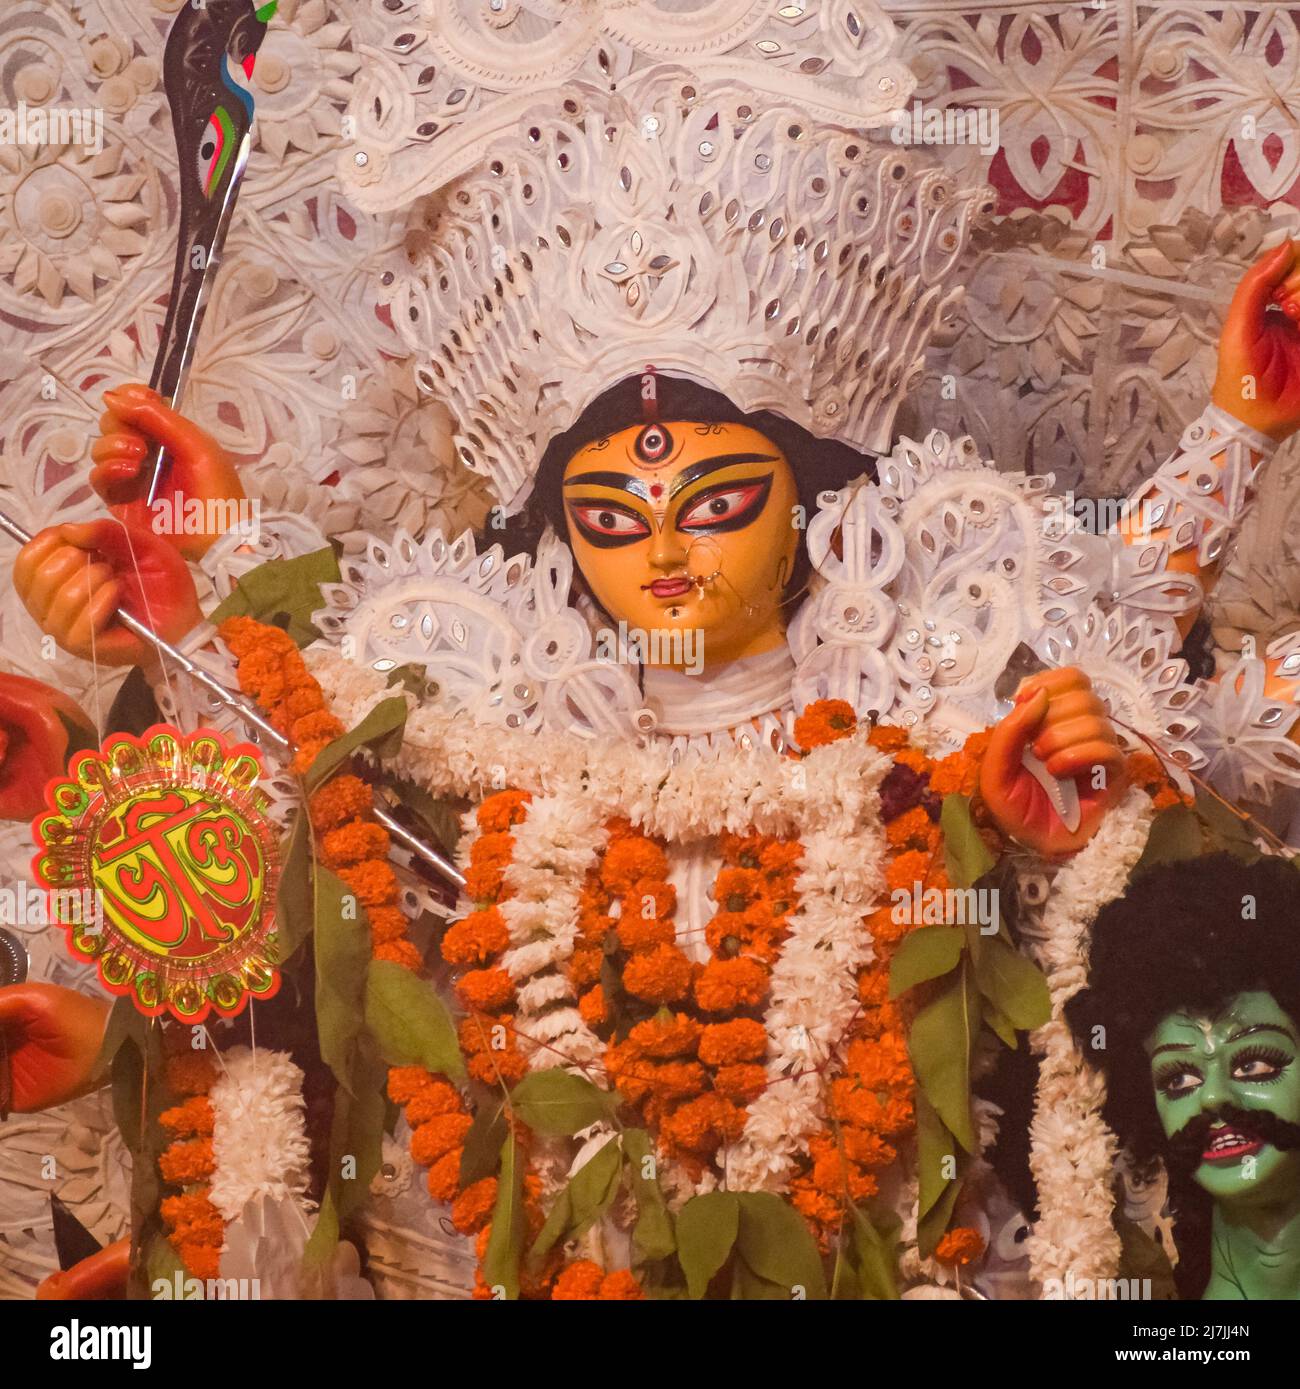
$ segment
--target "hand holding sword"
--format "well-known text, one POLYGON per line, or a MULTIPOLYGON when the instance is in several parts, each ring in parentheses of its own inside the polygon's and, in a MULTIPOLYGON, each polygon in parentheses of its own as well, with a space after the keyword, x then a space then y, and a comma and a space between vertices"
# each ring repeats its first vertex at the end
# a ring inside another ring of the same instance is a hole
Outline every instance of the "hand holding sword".
MULTIPOLYGON (((178 650, 175 644, 202 620, 194 584, 183 557, 192 536, 158 534, 144 523, 155 500, 177 496, 236 501, 243 497, 235 470, 216 441, 176 412, 250 148, 253 104, 247 84, 276 0, 205 0, 204 5, 182 7, 169 34, 163 66, 179 157, 181 216, 171 298, 150 386, 129 385, 107 393, 91 482, 117 513, 116 519, 47 528, 34 538, 1 511, 0 529, 23 545, 14 568, 15 589, 35 620, 72 654, 110 665, 141 664, 156 656, 196 681, 235 712, 263 744, 288 753, 289 743, 252 705, 178 650)), ((380 808, 375 815, 394 839, 454 888, 464 879, 446 857, 380 808)), ((198 553, 215 537, 200 535, 198 553)))

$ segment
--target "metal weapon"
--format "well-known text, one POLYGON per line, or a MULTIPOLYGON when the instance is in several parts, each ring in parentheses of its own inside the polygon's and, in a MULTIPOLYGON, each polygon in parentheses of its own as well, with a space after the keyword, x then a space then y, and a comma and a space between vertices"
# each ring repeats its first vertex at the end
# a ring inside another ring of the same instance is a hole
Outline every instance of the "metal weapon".
MULTIPOLYGON (((169 33, 164 54, 164 84, 170 105, 178 155, 181 203, 178 242, 169 305, 150 383, 176 408, 191 365, 193 350, 249 155, 254 105, 248 86, 257 53, 278 0, 256 6, 252 0, 205 0, 204 5, 183 5, 169 33)), ((128 612, 118 609, 115 619, 230 708, 261 739, 287 756, 293 747, 250 702, 226 689, 218 680, 128 612)), ((464 887, 464 877, 442 853, 422 841, 380 806, 374 816, 398 843, 429 865, 449 886, 464 887)), ((145 466, 151 468, 147 501, 151 507, 166 470, 166 451, 159 449, 145 466)), ((29 543, 31 534, 0 510, 0 528, 20 544, 29 543)))
MULTIPOLYGON (((251 728, 264 741, 286 757, 292 754, 292 745, 249 701, 229 690, 208 672, 134 616, 119 608, 115 618, 123 627, 153 647, 160 657, 169 661, 213 695, 251 728)), ((413 834, 381 806, 376 806, 373 813, 376 819, 398 843, 424 861, 448 884, 458 889, 464 886, 464 877, 443 854, 413 834)), ((33 538, 25 529, 5 513, 0 510, 0 528, 22 546, 33 538)))
MULTIPOLYGON (((170 108, 178 158, 180 214, 171 296, 150 383, 176 410, 184 390, 196 341, 250 153, 254 100, 249 89, 255 58, 279 0, 256 6, 252 0, 207 0, 202 6, 184 5, 170 29, 164 53, 164 85, 170 108)), ((145 504, 151 508, 167 471, 166 451, 156 447, 144 464, 150 478, 145 504)))

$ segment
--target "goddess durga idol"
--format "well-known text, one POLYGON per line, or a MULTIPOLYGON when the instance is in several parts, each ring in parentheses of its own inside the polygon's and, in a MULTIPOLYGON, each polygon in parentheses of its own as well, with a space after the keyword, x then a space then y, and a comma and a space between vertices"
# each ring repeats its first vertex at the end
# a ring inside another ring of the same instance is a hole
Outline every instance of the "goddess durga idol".
MULTIPOLYGON (((1213 397, 1109 534, 1087 534, 1053 501, 1049 479, 999 471, 969 438, 894 435, 936 325, 955 308, 970 229, 992 204, 881 131, 912 79, 887 53, 840 47, 821 70, 762 61, 763 44, 719 28, 677 43, 646 26, 655 6, 626 6, 605 45, 521 81, 506 19, 426 19, 438 64, 418 80, 395 61, 404 106, 362 109, 340 176, 367 209, 408 208, 408 228, 382 283, 420 388, 454 420, 457 463, 484 477, 496 500, 482 534, 344 536, 339 581, 322 585, 316 639, 299 655, 247 621, 204 623, 188 568, 219 538, 150 531, 141 463, 151 440, 169 448, 164 496, 241 499, 239 475, 214 442, 140 385, 109 392, 91 480, 117 519, 41 532, 19 555, 14 582, 34 621, 75 655, 138 665, 150 655, 113 616, 120 605, 258 696, 299 745, 312 742, 315 690, 336 727, 352 728, 412 670, 403 745, 383 769, 464 812, 457 861, 466 882, 444 930, 408 939, 390 904, 368 901, 375 956, 438 978, 454 1000, 467 1079, 406 1065, 388 1072, 387 1095, 404 1110, 349 1228, 382 1295, 556 1296, 1033 1295, 1050 1279, 1116 1276, 1123 1214, 1158 1233, 1159 1200, 1129 1187, 1100 1113, 1101 1083, 1077 1051, 1061 1009, 1082 982, 1088 922, 1123 889, 1158 810, 1189 795, 1188 772, 1255 801, 1300 782, 1291 733, 1300 654, 1238 661, 1221 681, 1194 681, 1178 651, 1250 505, 1260 468, 1300 423, 1300 247, 1284 241, 1248 270, 1227 315, 1213 397), (1001 1116, 987 1085, 1027 1031, 1037 1067, 1033 1104, 1001 1116), (299 703, 250 673, 283 650, 299 703), (715 1266, 698 1252, 703 1227, 731 1234, 715 1266), (532 1093, 569 1097, 573 1124, 525 1100, 532 1093), (479 1142, 505 1094, 514 1126, 479 1142), (1019 1139, 1024 1182, 994 1170, 1019 1139), (791 1261, 763 1257, 766 1223, 791 1261), (981 917, 975 881, 1003 906, 981 917), (516 68, 486 61, 499 44, 516 68)), ((173 1230, 188 1268, 229 1272, 241 1213, 224 1209, 212 1232, 173 1230)), ((805 46, 827 37, 838 6, 800 6, 805 46)), ((33 1084, 28 1109, 72 1092, 33 1084)))

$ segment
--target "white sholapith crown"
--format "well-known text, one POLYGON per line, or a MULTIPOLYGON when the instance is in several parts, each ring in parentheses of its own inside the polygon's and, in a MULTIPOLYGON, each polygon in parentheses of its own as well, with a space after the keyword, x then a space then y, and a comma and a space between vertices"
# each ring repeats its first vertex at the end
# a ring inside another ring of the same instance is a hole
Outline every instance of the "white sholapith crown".
POLYGON ((755 108, 751 93, 730 86, 701 93, 687 72, 660 70, 616 95, 576 84, 537 102, 514 135, 487 150, 484 164, 422 204, 407 240, 405 274, 394 274, 392 313, 417 356, 418 382, 447 405, 459 425, 456 443, 465 465, 486 475, 507 512, 523 503, 545 446, 608 387, 651 366, 713 387, 745 411, 771 410, 812 432, 875 454, 889 449, 896 409, 920 376, 929 337, 962 292, 952 281, 982 189, 960 193, 941 171, 894 147, 818 123, 791 105, 755 108))

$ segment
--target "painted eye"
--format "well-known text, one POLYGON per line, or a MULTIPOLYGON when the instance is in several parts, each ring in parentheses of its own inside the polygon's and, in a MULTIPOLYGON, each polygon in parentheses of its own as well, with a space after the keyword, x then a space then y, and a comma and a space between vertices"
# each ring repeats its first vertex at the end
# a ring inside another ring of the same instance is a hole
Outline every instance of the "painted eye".
POLYGON ((1287 1053, 1271 1048, 1252 1048, 1237 1055, 1232 1070, 1233 1079, 1259 1082, 1270 1082, 1278 1078, 1292 1059, 1287 1053))
POLYGON ((577 520, 587 529, 601 535, 620 538, 649 535, 649 528, 641 518, 624 511, 596 505, 575 505, 572 509, 577 520))
POLYGON ((205 196, 210 197, 219 183, 230 157, 233 133, 233 126, 224 107, 219 107, 210 117, 200 139, 197 154, 197 174, 205 196))
POLYGON ((741 520, 753 509, 757 500, 765 490, 763 482, 755 482, 707 494, 689 505, 677 522, 681 529, 701 529, 741 520))
POLYGON ((673 439, 668 430, 661 425, 655 424, 644 428, 635 440, 635 452, 643 462, 654 464, 661 462, 673 451, 673 439))
POLYGON ((1168 1099, 1175 1100, 1190 1094, 1202 1084, 1201 1076, 1194 1071, 1182 1068, 1165 1073, 1157 1079, 1157 1086, 1168 1099))

